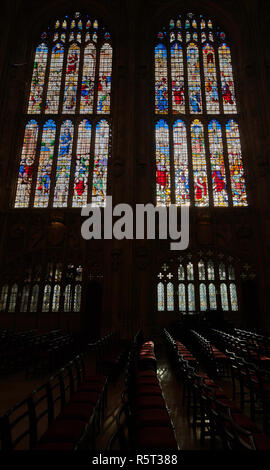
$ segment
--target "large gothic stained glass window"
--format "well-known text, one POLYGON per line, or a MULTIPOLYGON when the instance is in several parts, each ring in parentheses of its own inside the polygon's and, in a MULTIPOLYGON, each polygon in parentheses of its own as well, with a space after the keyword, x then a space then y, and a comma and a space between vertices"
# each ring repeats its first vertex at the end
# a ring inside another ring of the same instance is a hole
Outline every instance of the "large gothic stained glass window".
POLYGON ((106 203, 108 160, 110 156, 111 136, 111 85, 113 52, 110 34, 98 20, 87 15, 78 13, 57 20, 43 33, 34 53, 30 88, 26 106, 24 134, 19 159, 15 200, 14 204, 15 208, 81 207, 91 202, 97 207, 104 207, 106 203))
POLYGON ((237 105, 230 44, 225 33, 208 18, 202 15, 187 13, 171 20, 157 34, 154 53, 155 59, 155 136, 157 205, 192 205, 198 207, 241 207, 248 205, 239 126, 239 110, 237 105))

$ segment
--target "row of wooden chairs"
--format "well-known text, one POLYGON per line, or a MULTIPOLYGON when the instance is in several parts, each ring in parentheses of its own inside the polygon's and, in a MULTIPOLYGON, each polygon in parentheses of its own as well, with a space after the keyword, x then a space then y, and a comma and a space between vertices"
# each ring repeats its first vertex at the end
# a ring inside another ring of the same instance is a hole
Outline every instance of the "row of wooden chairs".
POLYGON ((88 344, 88 350, 94 352, 96 360, 96 372, 111 376, 115 378, 125 363, 130 346, 130 341, 122 340, 118 331, 109 334, 94 343, 88 344))
POLYGON ((252 340, 252 341, 246 337, 237 337, 224 331, 213 329, 209 330, 209 334, 213 341, 217 342, 217 343, 223 351, 229 350, 235 352, 239 356, 250 362, 253 362, 259 366, 266 368, 270 368, 270 356, 265 355, 268 351, 264 348, 263 348, 257 343, 252 340))
POLYGON ((250 415, 251 419, 255 420, 260 416, 262 416, 264 432, 269 433, 270 409, 270 371, 264 369, 253 363, 247 361, 242 357, 238 356, 232 351, 226 351, 230 361, 231 369, 232 385, 233 397, 234 399, 238 393, 240 396, 241 409, 243 410, 246 403, 249 403, 250 415))
POLYGON ((228 375, 228 359, 225 353, 221 351, 213 344, 203 335, 197 331, 193 330, 190 330, 190 335, 193 341, 193 346, 196 353, 196 357, 200 357, 200 362, 209 373, 210 375, 219 376, 224 376, 228 375))
MULTIPOLYGON (((199 428, 201 443, 205 442, 206 437, 210 437, 213 447, 217 446, 217 436, 224 449, 270 450, 270 439, 264 434, 260 430, 256 423, 243 413, 236 403, 228 397, 224 391, 208 374, 201 370, 198 364, 193 362, 179 354, 175 347, 175 361, 178 362, 177 372, 184 385, 183 404, 187 403, 187 414, 194 429, 199 428)), ((172 336, 165 334, 168 343, 175 342, 172 336)))
POLYGON ((126 387, 122 395, 123 405, 118 416, 118 431, 110 443, 109 447, 111 450, 112 444, 117 437, 123 446, 123 425, 126 425, 128 430, 128 441, 125 445, 128 450, 136 451, 165 450, 177 450, 178 448, 173 427, 160 384, 157 373, 157 363, 153 341, 149 340, 143 340, 140 334, 133 343, 133 346, 129 354, 125 377, 125 381, 126 387), (121 416, 124 415, 124 420, 121 425, 121 416))
POLYGON ((47 333, 40 333, 36 330, 17 332, 13 330, 1 331, 0 338, 0 371, 3 374, 9 374, 13 372, 25 369, 26 378, 38 372, 51 373, 65 363, 74 356, 74 352, 77 346, 74 337, 59 330, 52 331, 47 333))
POLYGON ((87 376, 82 355, 78 355, 44 384, 34 391, 25 399, 13 407, 0 418, 0 447, 2 451, 19 450, 73 450, 94 449, 96 435, 101 429, 106 402, 107 384, 107 378, 102 375, 87 376))

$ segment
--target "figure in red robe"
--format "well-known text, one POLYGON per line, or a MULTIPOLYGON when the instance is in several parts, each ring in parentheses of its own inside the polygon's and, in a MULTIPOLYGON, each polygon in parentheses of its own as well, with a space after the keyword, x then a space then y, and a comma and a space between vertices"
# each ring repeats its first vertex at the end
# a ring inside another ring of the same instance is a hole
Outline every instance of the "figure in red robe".
POLYGON ((214 188, 216 192, 221 192, 224 188, 225 190, 225 183, 220 170, 215 170, 213 173, 214 188))
POLYGON ((203 196, 207 196, 207 187, 205 178, 201 181, 199 177, 198 176, 195 190, 195 198, 198 202, 199 201, 203 199, 203 196))
POLYGON ((77 68, 78 56, 77 54, 73 53, 71 53, 68 57, 68 67, 67 74, 75 73, 77 68))
POLYGON ((225 102, 230 104, 234 104, 232 97, 232 93, 230 89, 230 87, 232 84, 232 82, 229 82, 228 84, 227 82, 223 91, 223 97, 225 102))
POLYGON ((79 180, 76 184, 75 187, 76 191, 78 195, 78 196, 82 196, 83 192, 84 194, 85 188, 84 182, 83 180, 79 180))

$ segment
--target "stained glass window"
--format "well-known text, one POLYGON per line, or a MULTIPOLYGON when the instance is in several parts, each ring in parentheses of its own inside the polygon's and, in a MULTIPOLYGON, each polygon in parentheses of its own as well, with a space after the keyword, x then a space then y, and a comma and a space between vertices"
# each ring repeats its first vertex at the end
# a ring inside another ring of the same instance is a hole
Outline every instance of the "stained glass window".
POLYGON ((100 114, 109 114, 110 110, 110 105, 111 83, 112 61, 112 47, 108 44, 104 44, 101 49, 100 56, 99 83, 98 81, 98 93, 97 112, 100 114))
POLYGON ((67 285, 65 289, 64 298, 64 311, 66 312, 70 312, 71 310, 72 302, 72 298, 71 285, 67 285))
POLYGON ((111 103, 113 52, 110 33, 98 20, 91 20, 88 15, 77 12, 73 15, 66 15, 64 19, 58 19, 41 35, 42 39, 35 50, 30 91, 27 106, 29 121, 25 128, 24 140, 21 152, 16 194, 14 204, 15 208, 26 207, 44 208, 49 207, 81 207, 90 202, 103 207, 106 202, 108 159, 110 155, 111 129, 111 103), (109 121, 97 120, 97 115, 106 115, 109 121), (50 115, 48 121, 44 121, 44 115, 50 115), (70 119, 66 119, 69 114, 70 119))
POLYGON ((194 182, 195 204, 197 206, 206 206, 209 204, 208 189, 207 167, 206 164, 205 149, 204 132, 202 123, 198 120, 195 120, 191 126, 192 157, 193 166, 194 182))
POLYGON ((46 285, 44 289, 43 301, 42 308, 42 312, 49 312, 50 308, 51 291, 51 287, 50 285, 46 285))
POLYGON ((189 180, 188 157, 187 144, 186 133, 186 129, 185 125, 181 120, 177 120, 173 127, 174 149, 174 159, 175 181, 175 197, 177 205, 189 205, 189 180))
POLYGON ((64 92, 63 109, 63 113, 68 113, 66 114, 74 113, 76 108, 77 88, 79 68, 80 51, 80 47, 75 43, 70 46, 68 52, 66 70, 66 76, 64 92))
POLYGON ((54 288, 53 293, 52 306, 52 310, 53 312, 57 312, 59 311, 60 301, 60 296, 61 290, 60 285, 55 285, 54 288))
POLYGON ((29 293, 29 286, 24 286, 22 292, 21 304, 20 311, 23 312, 27 312, 28 303, 29 293))
POLYGON ((223 152, 222 135, 221 126, 218 121, 214 120, 208 125, 209 141, 210 160, 211 166, 211 170, 212 182, 214 205, 217 206, 228 206, 228 197, 226 179, 224 159, 223 152))
POLYGON ((229 270, 228 268, 229 272, 229 280, 235 280, 235 271, 234 267, 235 266, 229 265, 229 270))
POLYGON ((36 47, 36 51, 33 68, 31 87, 28 109, 28 114, 41 113, 43 93, 44 89, 46 68, 47 64, 48 52, 48 48, 46 44, 42 43, 36 47))
POLYGON ((226 124, 226 131, 228 151, 231 180, 232 196, 234 206, 247 206, 247 199, 246 188, 243 165, 240 138, 239 130, 238 125, 235 121, 231 120, 226 124))
POLYGON ((179 284, 179 311, 183 311, 182 312, 186 311, 186 300, 185 289, 185 285, 183 284, 179 284))
POLYGON ((75 174, 74 190, 73 201, 73 207, 78 207, 83 206, 87 204, 87 194, 88 182, 90 159, 91 133, 92 129, 91 124, 88 120, 83 120, 79 127, 77 147, 76 165, 75 174))
POLYGON ((180 265, 178 269, 178 280, 185 280, 185 273, 184 266, 182 265, 180 265))
POLYGON ((39 288, 39 286, 38 285, 34 285, 32 290, 30 306, 30 312, 36 312, 38 307, 39 288))
POLYGON ((190 113, 193 114, 198 114, 202 113, 201 83, 200 69, 199 52, 198 47, 193 43, 188 46, 187 51, 187 58, 188 80, 189 99, 190 113))
POLYGON ((61 126, 57 165, 56 178, 54 196, 54 207, 66 207, 68 198, 69 190, 69 181, 71 161, 72 152, 73 136, 74 129, 73 124, 70 120, 66 120, 61 126))
POLYGON ((215 278, 214 264, 212 260, 210 260, 209 262, 208 260, 207 266, 208 280, 214 280, 215 278))
POLYGON ((235 90, 230 47, 225 34, 213 21, 200 15, 187 13, 182 21, 178 18, 171 19, 158 33, 154 51, 155 57, 155 113, 158 119, 155 126, 156 174, 156 205, 166 205, 175 204, 179 206, 188 204, 199 207, 207 207, 212 204, 214 207, 247 206, 246 186, 243 167, 239 131, 237 122, 231 120, 229 115, 236 117, 237 113, 235 90), (163 128, 163 152, 159 151, 161 133, 156 127, 163 128), (218 120, 211 118, 220 115, 218 120), (198 24, 202 29, 198 33, 198 24), (190 128, 190 117, 193 121, 190 128))
POLYGON ((1 292, 0 305, 0 311, 4 311, 6 308, 8 296, 8 285, 4 285, 2 288, 1 292))
POLYGON ((185 113, 185 106, 184 83, 184 76, 183 53, 182 47, 179 42, 175 42, 171 48, 171 75, 172 97, 172 108, 174 113, 185 113))
POLYGON ((206 104, 208 113, 215 114, 219 114, 219 99, 217 77, 216 70, 215 55, 215 51, 213 46, 209 44, 205 44, 203 48, 203 61, 204 65, 205 85, 206 104))
POLYGON ((232 311, 237 311, 238 309, 238 305, 237 294, 236 285, 233 283, 231 283, 230 286, 230 293, 231 305, 232 311))
POLYGON ((224 311, 228 311, 229 310, 228 297, 227 285, 224 283, 222 283, 220 287, 221 299, 222 308, 224 311))
POLYGON ((56 129, 56 123, 52 120, 50 120, 45 123, 43 130, 39 162, 35 195, 34 206, 37 207, 48 207, 51 178, 52 165, 54 153, 54 149, 56 129))
POLYGON ((92 206, 104 207, 106 201, 107 179, 107 170, 109 151, 109 138, 110 134, 109 125, 107 121, 103 120, 98 123, 96 130, 96 141, 95 148, 94 165, 93 172, 92 195, 92 206))
POLYGON ((201 259, 198 264, 199 280, 205 280, 205 265, 203 261, 201 259))
POLYGON ((172 283, 171 282, 167 284, 167 310, 169 311, 173 311, 174 309, 174 288, 172 283))
POLYGON ((207 309, 207 298, 206 285, 204 284, 200 284, 200 307, 201 311, 206 311, 207 309))
POLYGON ((169 129, 167 124, 164 120, 160 120, 156 125, 156 174, 157 196, 157 205, 168 205, 171 200, 170 177, 170 168, 169 145, 169 129))
POLYGON ((234 82, 232 68, 230 47, 224 43, 220 45, 218 52, 219 52, 219 59, 221 75, 222 91, 224 113, 231 114, 237 112, 236 105, 234 89, 234 82))
POLYGON ((58 263, 56 264, 55 273, 55 282, 60 282, 62 278, 62 272, 63 266, 62 268, 62 263, 58 263))
POLYGON ((81 94, 80 111, 82 114, 91 113, 93 112, 94 98, 95 79, 96 61, 96 49, 95 44, 91 43, 86 46, 84 53, 84 57, 83 72, 81 88, 81 94))
POLYGON ((193 263, 189 262, 187 266, 187 279, 190 280, 194 280, 194 272, 193 263))
POLYGON ((9 304, 8 311, 14 313, 16 309, 17 300, 18 292, 18 285, 16 284, 14 284, 11 289, 9 301, 9 304))
POLYGON ((76 285, 75 287, 74 294, 74 300, 73 311, 76 312, 80 312, 81 304, 81 293, 82 289, 80 285, 76 285))
POLYGON ((214 284, 210 283, 212 284, 209 284, 209 299, 210 309, 212 310, 216 310, 217 308, 216 288, 214 284))
POLYGON ((58 112, 60 96, 61 84, 63 64, 64 54, 64 46, 60 43, 58 43, 53 46, 51 56, 50 71, 48 85, 45 113, 50 114, 57 114, 58 112))
POLYGON ((157 291, 158 299, 158 311, 164 311, 165 309, 165 305, 164 288, 164 284, 160 282, 161 283, 158 283, 157 291))
POLYGON ((28 207, 29 205, 31 190, 33 173, 33 169, 36 151, 37 140, 38 132, 38 125, 35 120, 31 120, 26 126, 19 170, 15 203, 15 207, 28 207))
POLYGON ((224 262, 223 264, 222 262, 219 266, 219 279, 222 280, 226 280, 226 270, 224 262))
POLYGON ((155 49, 155 103, 156 113, 161 114, 166 114, 168 111, 168 86, 167 55, 167 49, 163 44, 159 44, 155 49))
POLYGON ((191 311, 195 311, 195 293, 194 284, 190 284, 192 283, 188 284, 188 310, 191 311))
POLYGON ((158 310, 162 308, 162 311, 173 311, 175 307, 181 312, 194 312, 197 307, 202 311, 213 310, 234 311, 238 311, 238 288, 236 267, 230 255, 227 260, 223 253, 216 253, 209 249, 207 253, 203 253, 200 249, 197 255, 186 252, 177 257, 173 257, 167 261, 163 260, 161 267, 157 275, 158 310), (178 296, 177 307, 175 303, 174 295, 178 296))

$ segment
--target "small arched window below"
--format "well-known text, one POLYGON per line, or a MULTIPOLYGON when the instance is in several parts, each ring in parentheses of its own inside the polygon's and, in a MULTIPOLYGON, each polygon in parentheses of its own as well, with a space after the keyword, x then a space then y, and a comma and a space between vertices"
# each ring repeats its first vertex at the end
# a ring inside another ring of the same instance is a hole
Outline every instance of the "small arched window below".
POLYGON ((33 286, 31 298, 30 308, 30 312, 36 312, 37 310, 38 305, 39 289, 39 284, 38 286, 37 284, 33 286))
POLYGON ((14 284, 11 288, 9 303, 8 311, 12 313, 13 313, 17 310, 16 309, 18 294, 18 285, 16 284, 14 284))
POLYGON ((20 311, 25 313, 26 311, 27 313, 28 308, 29 290, 29 286, 27 285, 23 287, 22 293, 21 304, 20 311))
POLYGON ((72 308, 72 297, 71 286, 70 284, 66 286, 64 296, 65 296, 64 303, 64 311, 66 312, 70 312, 72 308))
POLYGON ((50 310, 51 292, 51 287, 50 285, 46 285, 44 289, 43 301, 42 308, 42 312, 49 312, 50 310))
POLYGON ((4 311, 6 308, 8 296, 8 285, 6 285, 2 286, 0 301, 0 311, 4 311))
POLYGON ((81 306, 81 295, 82 289, 81 285, 77 284, 75 287, 74 292, 74 296, 73 311, 76 312, 80 312, 81 306))

